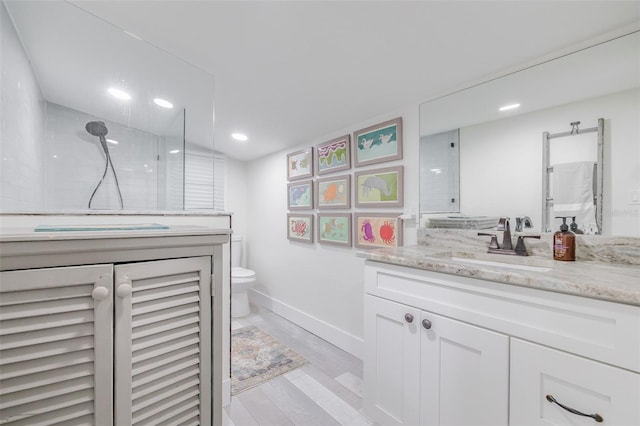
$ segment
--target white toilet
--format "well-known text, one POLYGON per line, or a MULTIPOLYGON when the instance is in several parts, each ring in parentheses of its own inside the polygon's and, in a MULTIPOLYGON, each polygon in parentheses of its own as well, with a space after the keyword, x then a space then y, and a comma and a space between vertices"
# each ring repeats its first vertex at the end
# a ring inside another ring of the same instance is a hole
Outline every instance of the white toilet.
POLYGON ((242 237, 232 233, 231 256, 232 265, 231 274, 231 315, 236 318, 248 315, 250 312, 247 290, 253 286, 256 279, 256 275, 254 271, 246 268, 240 267, 241 261, 242 237))

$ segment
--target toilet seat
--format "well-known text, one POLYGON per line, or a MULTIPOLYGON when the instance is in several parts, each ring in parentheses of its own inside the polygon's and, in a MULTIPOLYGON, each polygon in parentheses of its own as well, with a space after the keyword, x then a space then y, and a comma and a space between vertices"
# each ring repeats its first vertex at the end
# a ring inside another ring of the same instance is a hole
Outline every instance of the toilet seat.
POLYGON ((246 279, 255 277, 255 271, 241 267, 233 267, 231 270, 231 274, 232 278, 241 278, 246 279))

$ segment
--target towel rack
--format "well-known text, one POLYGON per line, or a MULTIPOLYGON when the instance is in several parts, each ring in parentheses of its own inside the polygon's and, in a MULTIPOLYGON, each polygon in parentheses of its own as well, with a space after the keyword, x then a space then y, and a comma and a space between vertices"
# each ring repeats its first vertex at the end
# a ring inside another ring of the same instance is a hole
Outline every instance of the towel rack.
POLYGON ((603 202, 603 168, 604 146, 604 119, 599 117, 597 127, 582 129, 578 129, 579 122, 570 123, 572 127, 570 131, 551 134, 548 132, 543 132, 543 158, 542 165, 543 169, 542 178, 542 189, 543 187, 542 204, 543 208, 542 215, 542 232, 551 232, 550 210, 553 206, 553 199, 550 193, 550 174, 553 170, 553 166, 550 165, 550 140, 553 139, 595 132, 597 133, 597 151, 596 176, 594 180, 596 184, 594 195, 594 203, 596 207, 596 223, 598 230, 597 234, 602 234, 603 202))

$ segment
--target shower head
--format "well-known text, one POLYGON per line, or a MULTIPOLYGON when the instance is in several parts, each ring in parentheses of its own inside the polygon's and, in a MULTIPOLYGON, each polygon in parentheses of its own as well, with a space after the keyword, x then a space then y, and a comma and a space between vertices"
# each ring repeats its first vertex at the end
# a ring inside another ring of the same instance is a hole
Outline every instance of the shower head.
POLYGON ((88 133, 94 136, 100 137, 104 137, 108 132, 108 130, 104 122, 100 121, 91 121, 86 124, 85 128, 88 133))

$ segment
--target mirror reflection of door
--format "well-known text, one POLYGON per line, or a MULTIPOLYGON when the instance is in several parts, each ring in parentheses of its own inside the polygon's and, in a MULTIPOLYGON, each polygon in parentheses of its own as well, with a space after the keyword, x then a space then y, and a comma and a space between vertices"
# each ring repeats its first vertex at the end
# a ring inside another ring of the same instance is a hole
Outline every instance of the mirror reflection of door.
POLYGON ((460 212, 459 183, 459 130, 455 129, 436 134, 420 137, 420 212, 460 212))

